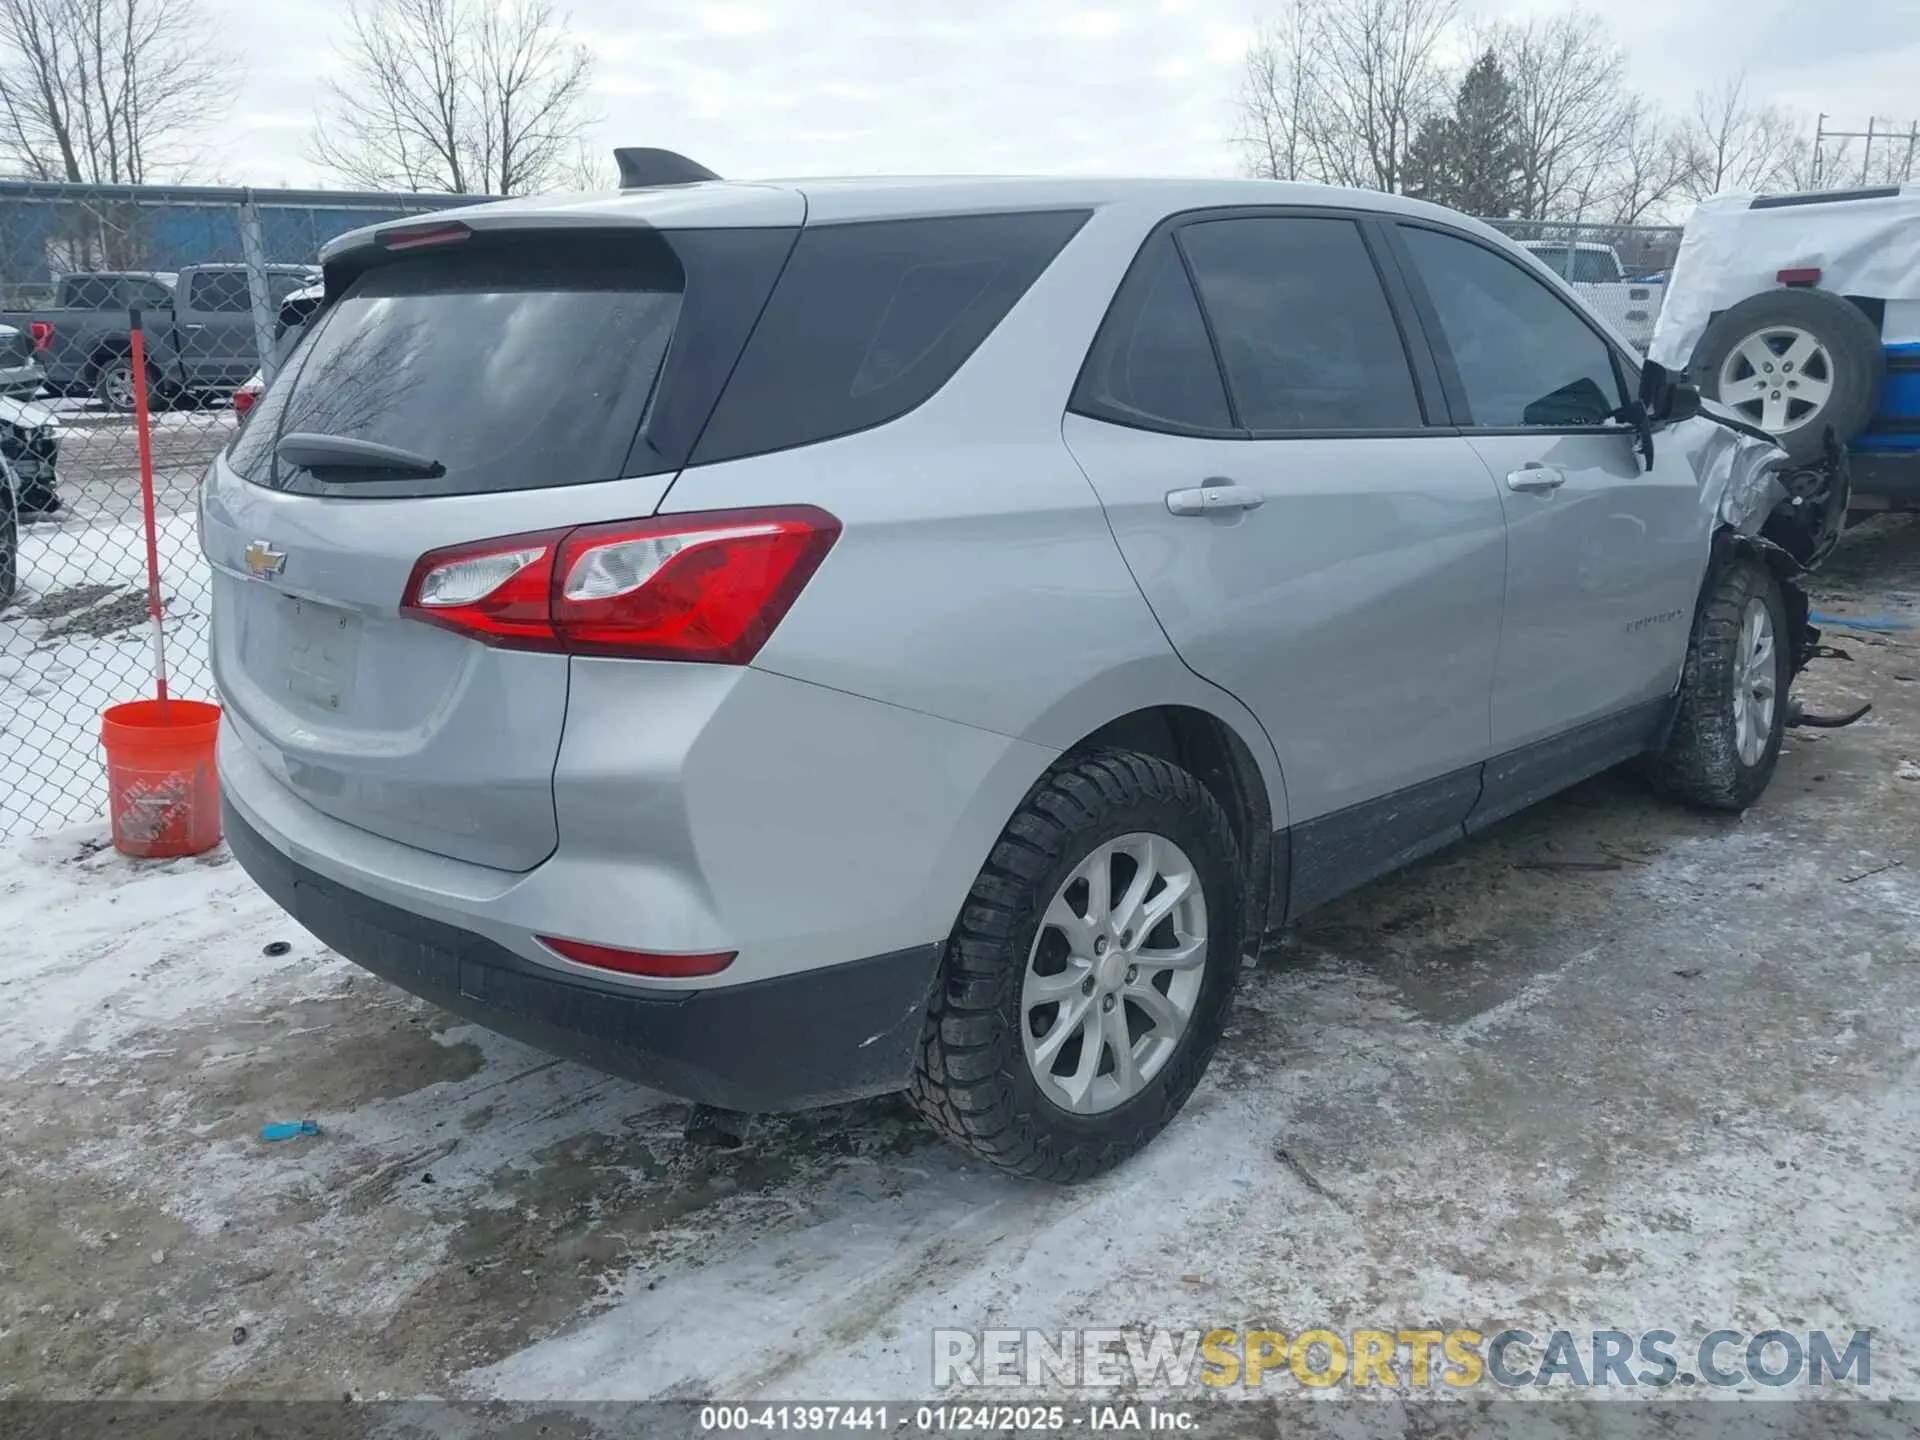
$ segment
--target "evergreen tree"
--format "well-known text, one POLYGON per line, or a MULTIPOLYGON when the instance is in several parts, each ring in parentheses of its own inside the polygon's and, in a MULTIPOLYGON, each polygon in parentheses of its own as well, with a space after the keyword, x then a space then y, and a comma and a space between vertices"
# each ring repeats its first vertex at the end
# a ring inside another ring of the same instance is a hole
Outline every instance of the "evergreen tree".
POLYGON ((1433 116, 1422 124, 1407 154, 1405 192, 1478 216, 1501 218, 1511 215, 1519 204, 1520 148, 1515 137, 1516 111, 1512 87, 1491 48, 1475 61, 1460 81, 1452 113, 1433 116))

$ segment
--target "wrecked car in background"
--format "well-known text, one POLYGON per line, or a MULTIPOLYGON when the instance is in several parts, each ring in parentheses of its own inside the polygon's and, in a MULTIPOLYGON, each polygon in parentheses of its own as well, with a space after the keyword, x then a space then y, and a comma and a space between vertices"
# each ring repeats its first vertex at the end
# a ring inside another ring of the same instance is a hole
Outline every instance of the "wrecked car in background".
POLYGON ((1920 186, 1779 196, 1723 195, 1702 203, 1689 218, 1649 355, 1777 440, 1799 464, 1822 457, 1829 433, 1849 453, 1856 510, 1920 507, 1920 186))

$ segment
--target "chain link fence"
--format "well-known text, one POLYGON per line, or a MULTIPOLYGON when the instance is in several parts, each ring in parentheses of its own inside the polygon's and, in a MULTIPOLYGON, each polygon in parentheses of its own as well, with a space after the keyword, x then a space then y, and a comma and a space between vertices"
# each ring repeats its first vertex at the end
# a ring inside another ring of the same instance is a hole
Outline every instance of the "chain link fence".
POLYGON ((1649 345, 1683 233, 1680 226, 1592 224, 1579 222, 1491 219, 1487 223, 1521 244, 1573 285, 1591 305, 1643 353, 1649 345))
POLYGON ((161 583, 167 625, 170 689, 179 697, 213 699, 207 647, 209 580, 195 534, 195 496, 200 475, 232 435, 251 397, 250 380, 272 358, 283 315, 297 315, 323 243, 346 230, 464 202, 429 196, 0 183, 0 453, 10 485, 0 487, 0 837, 46 830, 103 813, 106 791, 98 733, 103 708, 153 693, 153 657, 145 609, 145 548, 130 336, 135 312, 144 332, 161 583))

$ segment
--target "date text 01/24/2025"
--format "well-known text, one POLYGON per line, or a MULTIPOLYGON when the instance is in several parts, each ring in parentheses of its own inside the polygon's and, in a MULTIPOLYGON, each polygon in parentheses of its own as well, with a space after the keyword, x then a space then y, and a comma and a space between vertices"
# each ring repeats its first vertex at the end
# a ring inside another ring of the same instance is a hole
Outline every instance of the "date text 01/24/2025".
POLYGON ((706 1405, 699 1411, 700 1430, 717 1434, 829 1433, 885 1433, 909 1426, 923 1433, 958 1434, 1022 1431, 1058 1432, 1064 1430, 1186 1432, 1196 1428, 1195 1415, 1183 1408, 1127 1404, 1095 1404, 1073 1414, 1060 1404, 1039 1405, 977 1404, 957 1403, 908 1407, 873 1404, 706 1405))

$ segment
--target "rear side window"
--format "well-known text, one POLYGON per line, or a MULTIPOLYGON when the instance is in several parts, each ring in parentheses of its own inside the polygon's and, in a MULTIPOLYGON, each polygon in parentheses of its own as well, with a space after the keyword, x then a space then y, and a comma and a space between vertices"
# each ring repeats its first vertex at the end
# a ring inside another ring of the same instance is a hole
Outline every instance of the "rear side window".
POLYGON ((1329 430, 1388 430, 1420 427, 1423 419, 1404 345, 1377 272, 1356 223, 1341 219, 1293 216, 1236 218, 1191 224, 1178 232, 1216 338, 1241 424, 1255 434, 1329 430))
POLYGON ((390 444, 441 462, 445 476, 392 488, 353 487, 356 493, 473 493, 619 478, 660 372, 682 303, 683 273, 671 250, 657 233, 637 231, 618 235, 525 235, 382 263, 355 278, 300 346, 235 443, 229 462, 249 481, 283 486, 300 479, 272 453, 280 434, 310 432, 390 444))
POLYGON ((245 271, 227 270, 196 271, 191 277, 187 305, 190 310, 215 313, 246 313, 250 311, 250 291, 245 271))
POLYGON ((1141 428, 1220 433, 1233 428, 1225 388, 1193 287, 1170 235, 1160 235, 1138 258, 1089 354, 1072 401, 1076 412, 1141 428))
POLYGON ((1084 222, 1086 211, 944 217, 832 225, 804 229, 690 462, 707 463, 813 443, 886 423, 915 408, 942 387, 998 324, 1084 222))
POLYGON ((61 297, 61 305, 66 308, 104 310, 119 308, 123 305, 120 278, 108 276, 81 276, 68 278, 64 283, 64 292, 61 297))

